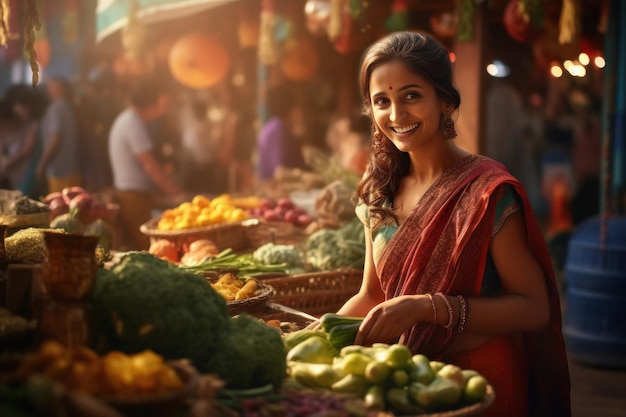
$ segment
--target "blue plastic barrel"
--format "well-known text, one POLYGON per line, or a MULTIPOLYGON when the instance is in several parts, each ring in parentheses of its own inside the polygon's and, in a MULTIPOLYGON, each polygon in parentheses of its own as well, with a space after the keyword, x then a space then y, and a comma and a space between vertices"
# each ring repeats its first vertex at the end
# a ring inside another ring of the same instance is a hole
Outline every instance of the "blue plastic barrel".
POLYGON ((564 270, 566 288, 565 293, 564 337, 570 357, 582 363, 603 367, 618 368, 626 368, 626 217, 617 217, 605 219, 593 217, 580 224, 570 238, 564 270))

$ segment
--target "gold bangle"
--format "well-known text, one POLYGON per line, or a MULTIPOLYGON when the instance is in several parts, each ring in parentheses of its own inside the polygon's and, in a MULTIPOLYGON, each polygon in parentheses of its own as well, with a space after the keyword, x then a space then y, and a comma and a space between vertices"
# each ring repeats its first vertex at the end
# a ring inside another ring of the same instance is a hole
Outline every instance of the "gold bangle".
POLYGON ((447 329, 450 329, 453 323, 453 310, 450 302, 446 296, 442 293, 438 292, 434 294, 436 295, 443 299, 444 303, 445 303, 448 310, 449 318, 448 316, 448 321, 443 327, 447 329))
POLYGON ((436 306, 433 299, 432 295, 429 293, 424 294, 428 297, 431 303, 433 312, 433 323, 436 324, 437 324, 437 311, 436 306))
POLYGON ((459 321, 455 330, 459 333, 463 331, 465 327, 467 319, 468 308, 468 304, 464 297, 461 295, 457 295, 458 300, 459 298, 460 306, 459 321))

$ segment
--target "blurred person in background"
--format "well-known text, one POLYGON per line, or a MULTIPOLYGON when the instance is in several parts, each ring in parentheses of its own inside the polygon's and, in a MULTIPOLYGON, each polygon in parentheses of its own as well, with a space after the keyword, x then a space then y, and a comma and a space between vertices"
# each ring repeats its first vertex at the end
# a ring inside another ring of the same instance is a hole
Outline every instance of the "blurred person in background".
POLYGON ((294 130, 300 110, 297 105, 293 92, 285 85, 269 87, 266 97, 268 120, 264 123, 258 137, 257 148, 258 165, 257 169, 258 177, 262 182, 273 178, 275 170, 278 166, 289 168, 305 168, 305 161, 303 155, 302 146, 294 134, 294 130))
POLYGON ((175 181, 173 181, 157 160, 154 139, 150 133, 150 125, 164 116, 168 109, 169 102, 168 91, 163 82, 149 78, 142 78, 130 91, 129 105, 116 117, 109 134, 109 160, 112 172, 115 199, 120 206, 119 216, 120 244, 127 250, 146 250, 149 246, 149 239, 140 230, 140 226, 151 218, 154 210, 158 207, 157 201, 162 195, 174 205, 186 200, 187 196, 175 181))
POLYGON ((60 78, 49 78, 46 82, 47 89, 50 102, 46 109, 42 122, 43 153, 37 167, 37 177, 41 180, 47 180, 48 192, 62 191, 66 187, 83 185, 83 181, 81 161, 81 142, 79 136, 79 123, 77 119, 77 115, 72 103, 72 93, 70 83, 60 78))
POLYGON ((220 145, 218 139, 213 134, 211 121, 208 114, 209 108, 208 98, 198 96, 193 92, 189 96, 185 97, 180 114, 181 149, 180 155, 181 159, 180 168, 181 186, 188 192, 195 193, 207 193, 214 189, 211 184, 215 182, 215 176, 218 175, 216 160, 220 145))
POLYGON ((572 169, 576 186, 571 203, 572 222, 575 227, 589 217, 599 214, 600 200, 601 131, 599 116, 599 106, 597 98, 583 88, 573 88, 569 95, 572 110, 574 115, 573 130, 572 169))
POLYGON ((79 114, 81 133, 84 143, 86 152, 83 170, 85 187, 91 190, 99 190, 103 191, 111 187, 112 183, 111 169, 108 157, 103 158, 102 155, 108 155, 108 137, 112 123, 125 106, 122 89, 113 71, 108 64, 103 63, 96 66, 88 72, 85 82, 81 84, 80 96, 76 106, 79 114))
POLYGON ((520 178, 519 173, 525 167, 520 162, 519 143, 524 124, 524 104, 522 96, 515 86, 506 78, 499 78, 491 77, 486 99, 486 107, 485 114, 487 115, 485 149, 484 154, 503 163, 516 177, 520 178))
POLYGON ((0 189, 15 189, 9 177, 9 171, 6 169, 7 161, 10 157, 11 151, 17 142, 16 125, 17 127, 17 118, 10 103, 4 97, 0 101, 0 185, 0 189))
POLYGON ((337 159, 342 168, 360 175, 364 173, 369 153, 369 149, 371 142, 371 122, 369 118, 362 114, 360 110, 356 110, 346 116, 340 116, 331 123, 326 134, 326 143, 330 150, 333 157, 337 159))
POLYGON ((11 124, 13 128, 11 133, 14 137, 12 145, 6 149, 8 155, 2 167, 2 176, 8 177, 11 188, 19 190, 23 195, 36 199, 47 194, 47 183, 39 179, 36 174, 36 169, 42 152, 41 119, 47 103, 44 95, 38 90, 24 84, 18 84, 9 88, 5 94, 5 99, 10 108, 11 114, 14 118, 11 124))

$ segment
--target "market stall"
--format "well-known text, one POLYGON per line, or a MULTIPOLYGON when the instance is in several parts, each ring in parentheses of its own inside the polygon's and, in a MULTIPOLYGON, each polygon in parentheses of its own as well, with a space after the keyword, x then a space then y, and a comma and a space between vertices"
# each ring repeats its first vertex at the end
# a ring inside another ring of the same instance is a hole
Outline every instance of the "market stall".
POLYGON ((199 195, 147 222, 141 229, 152 239, 149 251, 113 252, 104 227, 87 234, 79 219, 93 220, 94 212, 73 202, 71 211, 51 215, 50 202, 32 202, 41 212, 41 223, 23 222, 2 235, 1 321, 3 346, 0 355, 0 396, 7 409, 37 415, 41 407, 80 416, 128 416, 153 415, 171 416, 304 415, 335 412, 348 416, 392 416, 396 414, 464 416, 478 413, 493 402, 494 392, 483 376, 412 354, 400 345, 381 345, 371 348, 351 345, 361 319, 339 316, 333 313, 359 289, 363 262, 363 229, 347 202, 349 194, 340 184, 330 183, 319 192, 311 214, 286 197, 278 199, 223 195, 212 198, 199 195), (15 282, 22 282, 21 297, 17 297, 15 282), (26 267, 28 274, 14 272, 26 267), (320 328, 307 328, 318 321, 320 328), (35 402, 35 395, 48 394, 35 402))
MULTIPOLYGON (((141 226, 141 232, 151 239, 148 251, 115 252, 115 206, 99 203, 85 190, 75 189, 31 203, 40 213, 15 213, 15 204, 2 213, 0 244, 0 310, 2 346, 0 353, 0 405, 34 416, 43 409, 83 416, 234 416, 238 415, 455 416, 477 415, 490 406, 497 394, 486 379, 476 372, 413 354, 401 345, 356 346, 352 344, 361 318, 333 314, 360 288, 363 273, 364 229, 354 213, 354 193, 358 174, 335 170, 332 159, 310 160, 312 170, 282 169, 255 190, 255 195, 197 195, 175 207, 168 207, 141 226)), ((316 43, 287 31, 294 38, 283 38, 282 61, 272 59, 272 42, 267 37, 259 52, 262 62, 299 87, 313 78, 320 62, 316 43), (312 60, 302 66, 302 56, 312 60)), ((176 13, 159 2, 138 1, 135 15, 147 24, 229 2, 180 2, 176 13)), ((353 39, 358 2, 350 2, 351 7, 334 16, 346 19, 331 41, 333 51, 351 57, 365 42, 353 39)), ((104 1, 98 7, 100 40, 129 24, 129 3, 104 1)), ((204 90, 225 78, 230 62, 226 54, 220 69, 197 80, 175 65, 167 67, 185 88, 204 90)), ((393 15, 384 23, 393 30, 406 27, 406 2, 394 1, 393 15)), ((181 37, 187 57, 208 45, 223 53, 223 45, 181 37)), ((329 22, 307 11, 308 30, 328 36, 329 22)), ((457 30, 440 23, 447 11, 438 9, 432 24, 448 40, 457 30)), ((275 10, 263 2, 263 21, 275 10)), ((124 45, 130 57, 135 51, 131 42, 124 45)), ((179 57, 174 64, 188 61, 179 57)))

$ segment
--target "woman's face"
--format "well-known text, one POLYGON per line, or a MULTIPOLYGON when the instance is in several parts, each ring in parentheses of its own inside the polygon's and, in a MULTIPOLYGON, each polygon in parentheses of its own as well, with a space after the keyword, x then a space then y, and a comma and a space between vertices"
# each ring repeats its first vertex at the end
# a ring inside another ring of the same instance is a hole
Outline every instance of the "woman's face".
POLYGON ((443 141, 440 129, 440 117, 446 104, 436 93, 434 87, 423 78, 409 71, 408 67, 402 61, 396 60, 381 65, 373 69, 369 85, 372 114, 375 122, 381 132, 390 139, 399 150, 405 152, 413 151, 429 143, 433 140, 443 141))

